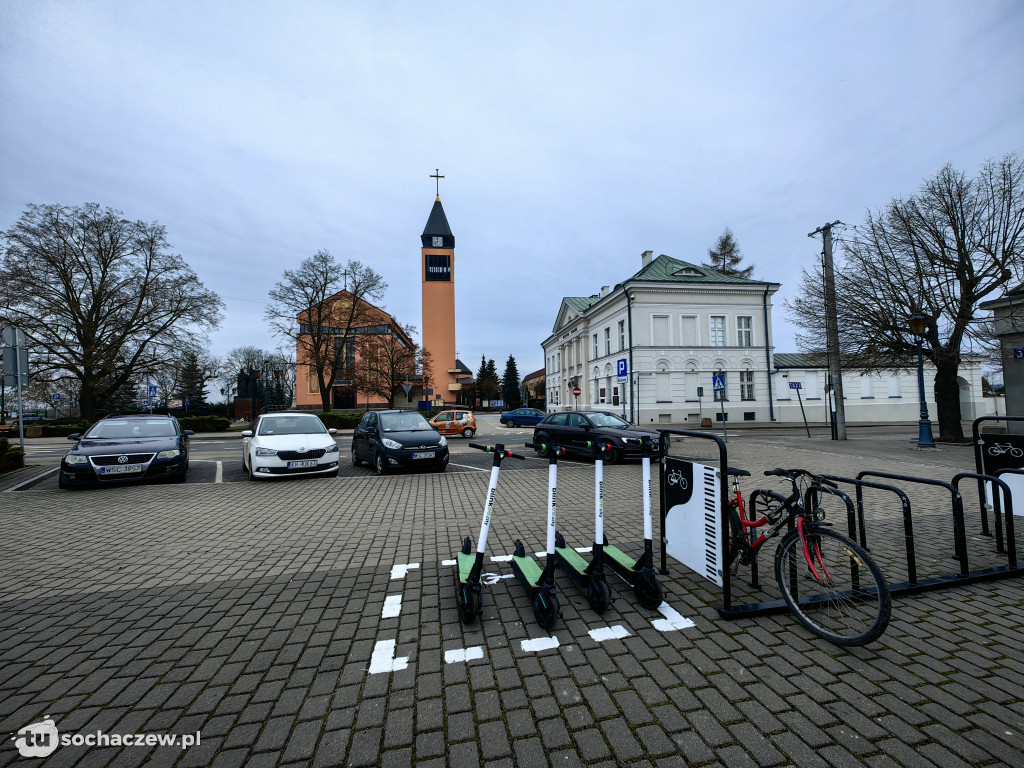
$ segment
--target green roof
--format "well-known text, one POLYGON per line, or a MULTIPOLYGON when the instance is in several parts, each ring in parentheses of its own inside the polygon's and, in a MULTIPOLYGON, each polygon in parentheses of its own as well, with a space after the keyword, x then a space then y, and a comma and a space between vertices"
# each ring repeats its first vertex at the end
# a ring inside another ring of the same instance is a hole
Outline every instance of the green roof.
POLYGON ((588 297, 564 297, 564 301, 574 309, 581 313, 582 313, 600 301, 601 297, 597 295, 593 295, 588 297))
POLYGON ((770 283, 763 281, 753 280, 727 275, 706 267, 679 260, 663 254, 657 257, 626 281, 645 281, 699 283, 766 285, 770 283))

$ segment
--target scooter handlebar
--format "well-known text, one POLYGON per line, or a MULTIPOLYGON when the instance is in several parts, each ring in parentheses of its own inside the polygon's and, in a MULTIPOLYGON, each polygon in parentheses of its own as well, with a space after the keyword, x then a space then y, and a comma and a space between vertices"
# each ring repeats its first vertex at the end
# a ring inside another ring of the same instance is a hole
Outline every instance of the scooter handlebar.
POLYGON ((471 448, 483 451, 488 452, 492 450, 491 446, 482 445, 478 444, 470 443, 469 446, 471 448))
POLYGON ((524 443, 525 447, 534 449, 547 455, 553 448, 556 452, 556 455, 563 456, 566 452, 565 448, 552 443, 524 443))
MULTIPOLYGON (((470 442, 469 447, 486 452, 496 452, 496 446, 483 445, 471 443, 470 442)), ((527 457, 515 454, 508 450, 503 449, 501 452, 504 457, 509 458, 515 458, 521 460, 525 460, 527 457)))

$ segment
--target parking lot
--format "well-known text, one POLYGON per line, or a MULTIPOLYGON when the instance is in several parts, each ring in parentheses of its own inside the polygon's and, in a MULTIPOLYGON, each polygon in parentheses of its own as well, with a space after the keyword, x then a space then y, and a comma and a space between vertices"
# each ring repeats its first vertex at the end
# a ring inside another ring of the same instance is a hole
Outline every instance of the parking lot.
MULTIPOLYGON (((465 535, 476 540, 491 459, 454 438, 448 472, 377 477, 370 469, 349 467, 346 438, 341 436, 342 477, 250 482, 241 471, 239 437, 195 439, 188 483, 60 492, 52 475, 11 491, 54 465, 63 449, 46 440, 28 454, 35 467, 2 486, 0 564, 0 730, 8 734, 49 715, 62 733, 202 733, 197 747, 60 747, 43 765, 439 765, 1019 766, 1024 764, 1024 590, 1018 577, 894 599, 893 621, 882 639, 867 648, 841 649, 818 640, 786 613, 732 622, 719 617, 719 588, 671 560, 662 610, 643 610, 623 582, 612 583, 617 600, 599 616, 563 574, 558 577, 563 616, 551 634, 537 628, 529 601, 506 560, 517 537, 532 551, 543 550, 547 469, 542 459, 503 463, 490 540, 483 617, 471 628, 458 623, 451 560, 465 535)), ((943 479, 974 468, 970 449, 952 445, 934 453, 913 452, 910 433, 854 431, 847 443, 754 430, 730 435, 730 463, 753 472, 743 490, 770 485, 762 470, 784 465, 847 476, 868 468, 943 479)), ((604 470, 608 539, 633 555, 641 552, 640 466, 632 462, 604 470)), ((559 530, 583 546, 593 540, 593 467, 585 462, 563 462, 559 475, 559 530)), ((948 499, 930 491, 914 495, 922 574, 953 572, 948 499)), ((900 514, 874 499, 868 533, 891 576, 899 576, 900 514)), ((991 539, 978 532, 976 504, 968 505, 969 553, 977 568, 1000 562, 991 539)), ((487 422, 474 442, 524 443, 533 430, 506 430, 487 422)), ((0 766, 21 761, 12 741, 3 742, 0 766)), ((676 449, 699 458, 704 446, 682 443, 676 449)))

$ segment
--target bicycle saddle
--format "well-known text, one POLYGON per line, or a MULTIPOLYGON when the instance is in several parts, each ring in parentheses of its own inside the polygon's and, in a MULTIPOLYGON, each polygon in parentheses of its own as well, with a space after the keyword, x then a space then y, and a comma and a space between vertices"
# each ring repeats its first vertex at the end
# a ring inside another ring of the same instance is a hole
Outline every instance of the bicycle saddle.
POLYGON ((748 471, 731 467, 727 467, 727 475, 742 476, 750 476, 750 472, 748 471))

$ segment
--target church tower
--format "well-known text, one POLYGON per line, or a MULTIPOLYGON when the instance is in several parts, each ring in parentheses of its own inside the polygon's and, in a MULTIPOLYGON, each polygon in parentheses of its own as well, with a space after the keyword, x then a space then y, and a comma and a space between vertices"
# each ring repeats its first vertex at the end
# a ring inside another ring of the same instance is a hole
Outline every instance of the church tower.
MULTIPOLYGON (((455 403, 461 386, 457 378, 455 330, 454 259, 454 238, 441 203, 439 190, 421 237, 422 285, 422 346, 431 356, 429 368, 425 372, 429 378, 429 386, 433 391, 432 401, 442 400, 446 403, 455 403)), ((444 176, 433 176, 438 179, 444 176)))

